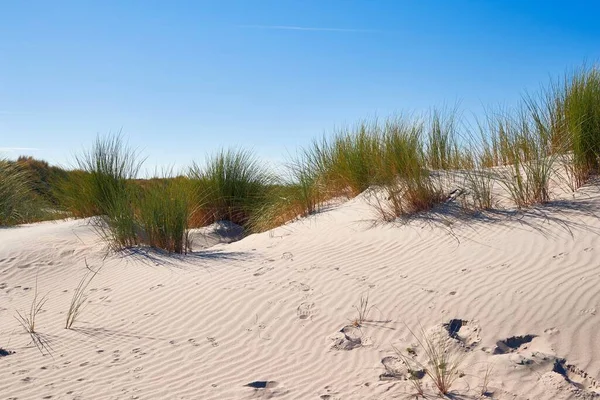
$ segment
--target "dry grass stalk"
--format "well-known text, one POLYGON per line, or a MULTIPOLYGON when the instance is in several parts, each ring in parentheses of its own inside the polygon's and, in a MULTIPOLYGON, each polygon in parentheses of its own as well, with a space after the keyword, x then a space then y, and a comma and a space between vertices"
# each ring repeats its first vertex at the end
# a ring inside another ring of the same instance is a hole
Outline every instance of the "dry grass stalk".
MULTIPOLYGON (((410 332, 424 351, 427 360, 425 364, 421 363, 415 358, 411 358, 408 364, 411 371, 423 370, 428 377, 432 380, 440 395, 444 396, 450 393, 453 384, 464 375, 460 370, 465 355, 451 348, 449 342, 440 338, 434 338, 426 334, 421 326, 422 340, 409 328, 410 332)), ((397 351, 401 357, 408 361, 408 357, 397 351)))
POLYGON ((36 272, 36 279, 34 293, 34 297, 28 313, 21 313, 17 310, 17 316, 15 317, 23 328, 30 336, 33 343, 44 356, 46 351, 49 355, 51 348, 49 342, 45 337, 37 332, 36 327, 36 322, 38 314, 41 312, 43 307, 47 300, 47 296, 44 296, 38 300, 38 275, 36 272))
POLYGON ((99 268, 95 271, 90 268, 86 259, 85 264, 88 271, 86 273, 79 283, 74 292, 67 315, 65 329, 71 329, 72 325, 74 324, 85 307, 88 297, 86 293, 87 288, 91 282, 102 268, 99 268))
POLYGON ((352 324, 357 327, 361 327, 364 322, 368 321, 368 317, 370 312, 374 305, 369 305, 369 294, 366 295, 362 295, 360 301, 359 305, 354 305, 353 308, 355 308, 357 312, 357 317, 353 320, 352 324))

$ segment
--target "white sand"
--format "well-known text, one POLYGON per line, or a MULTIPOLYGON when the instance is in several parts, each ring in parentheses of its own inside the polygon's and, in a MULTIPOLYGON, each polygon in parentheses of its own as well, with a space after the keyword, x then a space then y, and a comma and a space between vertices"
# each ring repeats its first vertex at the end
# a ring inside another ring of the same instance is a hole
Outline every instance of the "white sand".
MULTIPOLYGON (((494 399, 548 399, 591 398, 600 388, 592 381, 600 376, 600 220, 591 214, 600 208, 600 195, 595 188, 584 188, 568 207, 544 207, 514 219, 500 214, 497 221, 447 219, 447 223, 414 221, 404 226, 370 225, 373 214, 362 196, 313 217, 230 244, 220 244, 184 257, 168 257, 154 252, 105 256, 104 246, 84 221, 49 223, 0 230, 0 347, 15 353, 0 358, 0 399, 248 399, 278 397, 293 399, 406 399, 414 391, 405 379, 380 380, 380 376, 397 364, 392 346, 403 350, 417 342, 406 328, 433 330, 452 319, 468 320, 457 334, 470 349, 449 338, 456 351, 467 354, 462 369, 466 375, 457 381, 454 389, 466 399, 478 398, 486 367, 494 365, 489 387, 494 399), (38 291, 48 299, 37 321, 37 329, 51 344, 51 355, 42 356, 13 316, 30 308, 38 269, 38 291), (72 331, 63 329, 74 288, 86 272, 84 258, 92 268, 104 267, 91 285, 90 302, 72 331), (370 320, 348 335, 361 345, 344 342, 341 330, 357 315, 353 308, 367 292, 373 304, 370 320), (507 354, 492 354, 497 341, 528 333, 538 337, 507 354), (557 356, 571 366, 570 381, 552 370, 557 356), (255 381, 273 381, 264 389, 254 389, 243 385, 255 381)), ((427 392, 435 393, 428 382, 427 392)))

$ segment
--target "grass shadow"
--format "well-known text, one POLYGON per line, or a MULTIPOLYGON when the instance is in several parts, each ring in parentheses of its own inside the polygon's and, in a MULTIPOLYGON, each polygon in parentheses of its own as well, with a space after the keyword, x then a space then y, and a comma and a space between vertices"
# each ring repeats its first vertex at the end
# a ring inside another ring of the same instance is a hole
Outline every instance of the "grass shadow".
POLYGON ((441 228, 446 231, 460 243, 460 240, 456 232, 456 228, 467 228, 475 231, 501 225, 512 228, 519 227, 532 229, 548 238, 557 236, 556 227, 574 237, 574 231, 578 230, 600 235, 600 225, 596 227, 589 225, 589 218, 599 219, 600 215, 599 209, 600 197, 597 193, 589 193, 581 192, 582 197, 575 199, 558 199, 524 209, 494 209, 483 211, 471 212, 466 210, 454 199, 438 205, 432 210, 426 212, 412 214, 397 218, 394 222, 387 222, 375 219, 361 221, 370 223, 370 228, 382 225, 403 226, 441 228))
POLYGON ((118 253, 123 258, 130 258, 151 266, 161 266, 182 268, 185 264, 194 265, 199 261, 217 261, 221 260, 230 261, 238 261, 251 259, 255 256, 249 252, 244 252, 213 250, 209 249, 191 252, 184 254, 169 253, 163 250, 147 247, 137 247, 123 250, 118 253))

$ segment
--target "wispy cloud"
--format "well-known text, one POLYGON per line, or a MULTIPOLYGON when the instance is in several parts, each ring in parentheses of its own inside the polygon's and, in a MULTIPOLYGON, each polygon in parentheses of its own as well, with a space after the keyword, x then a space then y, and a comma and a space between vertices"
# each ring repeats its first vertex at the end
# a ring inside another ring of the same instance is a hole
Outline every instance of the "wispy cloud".
POLYGON ((42 150, 38 148, 22 147, 0 147, 0 152, 8 152, 27 151, 37 151, 42 150))
POLYGON ((358 33, 378 33, 383 32, 378 30, 360 29, 343 28, 321 27, 306 27, 298 26, 276 25, 240 25, 239 28, 256 29, 281 30, 302 31, 327 32, 335 32, 358 33))

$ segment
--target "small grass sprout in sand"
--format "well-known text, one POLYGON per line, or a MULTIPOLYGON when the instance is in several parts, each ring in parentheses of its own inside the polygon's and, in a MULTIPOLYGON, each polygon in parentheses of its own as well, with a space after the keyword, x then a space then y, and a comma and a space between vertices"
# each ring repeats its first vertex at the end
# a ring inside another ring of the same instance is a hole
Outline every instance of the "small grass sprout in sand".
POLYGON ((352 325, 356 327, 361 327, 364 322, 368 321, 369 314, 374 305, 369 305, 369 294, 367 293, 366 295, 362 295, 360 299, 360 304, 352 306, 357 312, 356 318, 352 321, 352 325))
POLYGON ((424 389, 422 379, 424 377, 425 373, 420 363, 413 358, 416 357, 416 351, 412 347, 408 347, 405 353, 395 347, 393 347, 398 357, 407 368, 407 378, 415 390, 415 396, 417 399, 421 397, 425 398, 424 389))
POLYGON ((487 364, 482 380, 479 393, 482 398, 485 397, 491 397, 493 394, 490 390, 489 386, 491 379, 492 374, 494 369, 492 364, 487 364))
POLYGON ((100 271, 101 267, 94 271, 89 266, 86 259, 85 264, 87 269, 86 273, 79 283, 74 292, 67 315, 65 329, 71 329, 72 325, 74 324, 84 308, 88 297, 86 293, 87 288, 91 282, 100 271))
POLYGON ((394 348, 399 357, 406 365, 409 372, 409 380, 417 391, 418 395, 422 395, 422 383, 413 378, 419 377, 419 371, 423 371, 431 379, 441 397, 449 394, 454 383, 465 374, 460 370, 465 355, 456 349, 452 348, 449 341, 443 338, 427 334, 421 326, 421 340, 409 327, 408 329, 424 352, 426 360, 423 364, 415 358, 394 348))
POLYGON ((34 293, 34 297, 28 314, 17 311, 17 316, 15 317, 23 328, 30 336, 33 343, 44 356, 44 351, 49 352, 50 348, 48 340, 38 333, 36 329, 36 322, 38 314, 41 312, 43 307, 47 300, 47 295, 39 298, 38 293, 38 278, 36 272, 36 279, 34 293))

